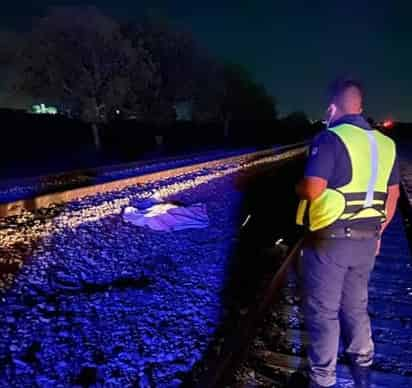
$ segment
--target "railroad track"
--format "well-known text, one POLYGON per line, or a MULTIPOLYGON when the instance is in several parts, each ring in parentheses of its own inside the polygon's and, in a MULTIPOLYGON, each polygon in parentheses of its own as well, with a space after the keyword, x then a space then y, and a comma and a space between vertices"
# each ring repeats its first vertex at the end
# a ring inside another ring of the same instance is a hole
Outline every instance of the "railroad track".
POLYGON ((306 143, 295 144, 252 152, 248 151, 212 152, 199 155, 191 154, 179 157, 170 157, 164 158, 159 161, 150 161, 122 164, 97 168, 72 171, 64 173, 3 182, 0 187, 0 218, 19 214, 25 211, 31 211, 59 203, 64 203, 93 195, 122 190, 130 186, 153 182, 179 176, 204 169, 228 165, 237 165, 242 169, 249 164, 267 163, 269 157, 279 159, 279 154, 284 154, 289 151, 300 153, 306 149, 306 143))
MULTIPOLYGON (((290 376, 295 372, 307 368, 306 349, 308 342, 300 306, 299 284, 295 267, 303 240, 299 240, 290 251, 283 263, 277 270, 260 295, 258 304, 250 307, 248 314, 241 322, 235 332, 227 338, 221 356, 209 365, 205 374, 198 379, 198 387, 290 387, 290 376)), ((381 253, 377 258, 369 289, 369 310, 372 322, 376 353, 372 374, 372 388, 403 388, 412 387, 412 260, 406 230, 411 223, 407 218, 410 213, 407 201, 403 198, 402 204, 404 217, 398 212, 383 238, 381 253)), ((353 387, 351 376, 341 347, 337 369, 337 387, 353 387)))
POLYGON ((200 377, 197 383, 198 387, 216 387, 225 386, 232 381, 232 375, 235 370, 236 366, 246 358, 249 348, 256 337, 259 329, 268 311, 279 296, 279 292, 287 278, 291 267, 296 259, 303 240, 299 240, 291 250, 270 281, 265 288, 262 294, 261 302, 256 305, 253 304, 248 307, 247 313, 239 324, 236 330, 227 338, 225 338, 225 344, 221 352, 221 356, 206 367, 206 373, 200 377))
MULTIPOLYGON (((281 151, 273 150, 211 161, 70 191, 64 197, 60 192, 50 197, 48 202, 36 197, 32 199, 40 208, 31 213, 23 206, 15 216, 0 218, 0 320, 3 334, 0 338, 0 386, 68 386, 98 384, 122 388, 138 386, 180 386, 183 377, 202 356, 205 349, 213 338, 227 302, 222 295, 226 282, 224 277, 232 261, 232 249, 237 245, 239 231, 238 210, 242 203, 243 190, 237 186, 239 177, 252 176, 261 171, 285 171, 286 178, 298 172, 305 146, 281 151), (190 204, 197 200, 207 205, 210 226, 204 229, 162 233, 131 225, 122 219, 122 209, 151 196, 190 204)), ((263 194, 272 197, 266 184, 263 194)), ((294 190, 285 180, 285 188, 294 190)))
MULTIPOLYGON (((33 237, 44 245, 35 255, 46 263, 54 256, 45 256, 43 252, 61 238, 47 236, 63 233, 70 236, 62 239, 76 255, 80 252, 75 244, 79 239, 90 252, 116 242, 107 230, 113 221, 118 229, 125 228, 115 220, 122 207, 128 204, 131 198, 145 198, 156 193, 164 198, 235 173, 263 167, 279 160, 285 160, 305 152, 305 146, 295 146, 290 149, 268 150, 175 168, 60 192, 36 196, 9 204, 3 205, 7 215, 19 214, 34 225, 33 237), (49 214, 43 222, 40 216, 26 216, 26 211, 46 207, 55 203, 68 204, 57 209, 57 215, 49 214), (89 230, 81 225, 97 222, 96 229, 107 234, 108 239, 97 243, 89 242, 89 230)), ((299 298, 296 279, 291 267, 299 247, 298 243, 281 264, 262 294, 261 303, 249 306, 249 313, 243 317, 232 336, 227 338, 217 361, 209 366, 208 373, 197 382, 207 388, 221 385, 282 387, 294 371, 304 366, 306 337, 298 304, 299 298), (233 383, 234 373, 237 377, 233 383)), ((377 355, 374 373, 374 388, 397 387, 404 388, 412 386, 411 374, 412 358, 409 351, 412 334, 412 311, 410 293, 412 278, 410 267, 411 260, 401 219, 399 214, 385 236, 382 249, 371 284, 371 310, 377 348, 377 355)), ((25 303, 32 305, 48 327, 54 323, 56 312, 46 309, 51 308, 64 310, 66 299, 77 298, 77 295, 54 295, 35 279, 33 286, 38 291, 23 300, 22 306, 16 296, 15 314, 18 318, 26 308, 25 303), (60 306, 49 305, 55 298, 60 306), (46 298, 46 302, 37 302, 36 298, 46 298)), ((27 235, 19 230, 29 227, 16 225, 11 228, 12 221, 6 221, 3 238, 6 242, 15 229, 22 235, 10 240, 10 251, 19 244, 27 243, 27 235)), ((111 279, 103 292, 92 293, 91 297, 98 299, 108 292, 115 295, 123 304, 131 297, 123 298, 122 289, 110 286, 111 279)), ((69 252, 65 258, 81 264, 84 272, 98 259, 74 256, 69 252)), ((350 387, 350 377, 344 363, 340 363, 338 370, 338 378, 341 386, 350 387)), ((79 325, 81 321, 74 311, 68 311, 73 322, 79 325)), ((90 310, 83 318, 92 320, 97 311, 90 310)), ((90 342, 97 345, 104 340, 93 337, 90 342)), ((38 273, 42 273, 49 269, 39 264, 38 273)), ((111 257, 109 251, 104 251, 101 258, 111 257)), ((125 305, 131 312, 138 304, 125 305)), ((128 265, 132 256, 122 261, 122 265, 128 265)), ((110 321, 112 312, 108 309, 106 321, 110 321)), ((81 294, 78 303, 85 303, 81 294)), ((157 245, 163 241, 152 238, 157 245)), ((140 334, 136 332, 136 338, 141 339, 140 334)), ((195 255, 190 249, 187 254, 195 255)), ((176 244, 175 249, 180 250, 180 246, 176 244)), ((139 255, 138 248, 133 255, 139 255)), ((86 373, 92 367, 86 366, 86 373)), ((135 281, 140 286, 140 278, 135 281)))

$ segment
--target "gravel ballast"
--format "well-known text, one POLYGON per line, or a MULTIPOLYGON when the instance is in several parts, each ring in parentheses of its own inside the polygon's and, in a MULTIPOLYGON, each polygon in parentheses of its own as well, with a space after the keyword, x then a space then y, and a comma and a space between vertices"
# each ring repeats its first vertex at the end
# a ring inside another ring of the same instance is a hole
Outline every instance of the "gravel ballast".
POLYGON ((228 264, 239 227, 236 217, 242 195, 235 187, 236 173, 245 169, 300 154, 301 149, 243 165, 225 165, 188 173, 182 176, 117 192, 102 194, 75 202, 0 220, 1 255, 0 300, 0 387, 70 387, 74 386, 119 387, 180 386, 185 375, 201 358, 224 314, 221 298, 228 264), (126 224, 121 217, 121 209, 135 201, 153 195, 159 198, 180 201, 185 204, 206 203, 210 222, 208 229, 186 230, 172 233, 151 231, 126 224))

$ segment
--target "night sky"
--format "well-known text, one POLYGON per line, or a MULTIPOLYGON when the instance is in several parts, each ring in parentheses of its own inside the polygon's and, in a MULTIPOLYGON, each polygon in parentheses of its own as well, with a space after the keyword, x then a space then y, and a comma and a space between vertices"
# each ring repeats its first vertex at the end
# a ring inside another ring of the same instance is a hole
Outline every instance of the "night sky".
MULTIPOLYGON (((265 84, 270 93, 276 97, 280 113, 284 114, 296 110, 305 110, 312 119, 320 117, 325 107, 325 88, 330 80, 337 75, 349 73, 362 80, 366 89, 366 113, 378 119, 389 117, 403 121, 412 121, 412 1, 381 0, 314 1, 237 0, 230 1, 218 0, 200 1, 174 0, 165 1, 145 0, 100 0, 94 4, 108 13, 120 19, 138 18, 149 11, 161 15, 192 30, 197 40, 213 54, 226 60, 244 64, 259 81, 265 84)), ((2 4, 1 28, 29 29, 33 16, 41 15, 49 5, 93 4, 94 1, 49 1, 16 0, 2 4)))

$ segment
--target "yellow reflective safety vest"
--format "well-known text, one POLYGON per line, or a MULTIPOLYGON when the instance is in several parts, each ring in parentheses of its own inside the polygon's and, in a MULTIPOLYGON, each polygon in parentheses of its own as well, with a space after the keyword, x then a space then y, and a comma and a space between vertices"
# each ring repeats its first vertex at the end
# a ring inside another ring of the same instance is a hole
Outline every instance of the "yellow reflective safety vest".
POLYGON ((350 124, 343 124, 329 129, 336 134, 343 142, 348 152, 352 168, 352 177, 350 183, 337 188, 327 188, 319 197, 312 201, 301 200, 298 207, 296 221, 298 225, 307 225, 310 231, 315 231, 332 225, 339 220, 355 220, 379 217, 383 223, 386 218, 386 211, 385 207, 387 194, 387 187, 391 172, 395 162, 396 150, 393 140, 376 130, 366 130, 350 124))

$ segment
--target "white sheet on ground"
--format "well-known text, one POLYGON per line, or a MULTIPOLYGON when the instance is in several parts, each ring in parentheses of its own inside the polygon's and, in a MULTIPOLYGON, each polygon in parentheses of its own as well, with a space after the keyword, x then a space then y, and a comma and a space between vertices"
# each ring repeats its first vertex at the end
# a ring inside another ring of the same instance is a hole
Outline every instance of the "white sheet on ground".
POLYGON ((146 226, 157 231, 176 231, 191 228, 205 228, 209 226, 209 221, 205 204, 195 204, 187 207, 179 206, 169 203, 157 203, 149 207, 145 208, 125 207, 123 214, 123 219, 127 222, 131 223, 137 226, 144 227, 146 226))

